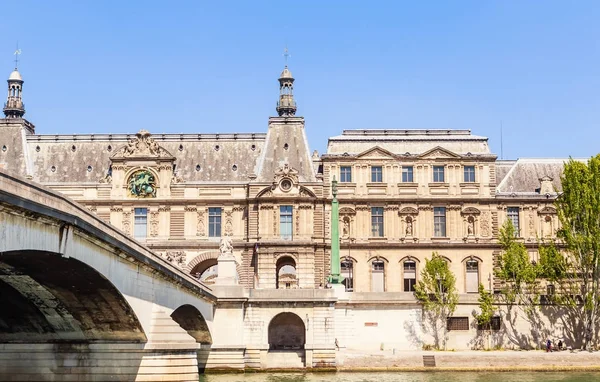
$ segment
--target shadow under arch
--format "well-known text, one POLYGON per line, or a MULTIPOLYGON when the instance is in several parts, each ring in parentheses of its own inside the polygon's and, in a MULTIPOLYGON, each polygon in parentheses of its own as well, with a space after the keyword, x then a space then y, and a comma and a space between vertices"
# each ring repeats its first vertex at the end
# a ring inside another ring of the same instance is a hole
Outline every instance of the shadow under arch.
POLYGON ((196 339, 196 342, 209 345, 212 344, 212 338, 207 323, 199 310, 196 307, 186 304, 179 307, 171 314, 171 318, 180 325, 183 329, 187 331, 189 335, 196 339))
POLYGON ((135 313, 125 298, 113 284, 100 273, 90 266, 74 258, 66 258, 57 253, 37 250, 20 250, 0 253, 0 333, 0 342, 62 342, 83 341, 88 342, 101 341, 147 343, 147 338, 135 313))
POLYGON ((296 314, 289 312, 284 312, 276 315, 270 322, 268 328, 268 341, 270 350, 295 350, 304 349, 306 338, 305 334, 306 330, 303 320, 296 314))

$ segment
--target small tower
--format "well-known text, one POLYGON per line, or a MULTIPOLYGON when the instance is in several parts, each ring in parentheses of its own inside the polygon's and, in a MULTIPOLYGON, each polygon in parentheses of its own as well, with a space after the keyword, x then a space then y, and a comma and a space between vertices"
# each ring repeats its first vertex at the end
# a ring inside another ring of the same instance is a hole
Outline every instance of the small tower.
POLYGON ((15 70, 10 74, 8 81, 8 96, 3 111, 7 119, 16 118, 22 118, 25 113, 24 105, 22 99, 22 89, 24 81, 22 79, 21 75, 15 66, 15 70))
POLYGON ((294 79, 291 73, 286 65, 280 76, 279 80, 280 86, 280 92, 279 101, 276 109, 279 116, 283 117, 287 117, 294 116, 297 109, 296 104, 294 100, 293 93, 293 87, 294 79))

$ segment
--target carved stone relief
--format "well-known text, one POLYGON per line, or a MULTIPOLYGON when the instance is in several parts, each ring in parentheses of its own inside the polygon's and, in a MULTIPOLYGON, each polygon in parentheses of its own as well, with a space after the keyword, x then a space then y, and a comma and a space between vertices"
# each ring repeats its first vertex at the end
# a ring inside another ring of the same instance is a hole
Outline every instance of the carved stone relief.
POLYGON ((225 210, 225 216, 224 235, 227 236, 232 236, 233 234, 233 221, 232 217, 233 211, 229 210, 225 210))
POLYGON ((159 212, 155 211, 151 211, 153 212, 150 212, 150 236, 154 237, 158 236, 159 226, 159 212))
POLYGON ((131 211, 124 211, 123 213, 122 228, 125 233, 130 235, 131 233, 131 211))
POLYGON ((197 236, 203 237, 206 236, 206 231, 204 217, 206 212, 202 209, 198 209, 197 212, 197 236))
POLYGON ((484 211, 481 215, 481 219, 480 223, 481 227, 481 236, 484 237, 489 237, 491 232, 491 223, 490 214, 488 211, 484 211))
POLYGON ((162 255, 163 258, 175 265, 181 268, 185 265, 186 261, 186 253, 183 251, 168 251, 162 255))

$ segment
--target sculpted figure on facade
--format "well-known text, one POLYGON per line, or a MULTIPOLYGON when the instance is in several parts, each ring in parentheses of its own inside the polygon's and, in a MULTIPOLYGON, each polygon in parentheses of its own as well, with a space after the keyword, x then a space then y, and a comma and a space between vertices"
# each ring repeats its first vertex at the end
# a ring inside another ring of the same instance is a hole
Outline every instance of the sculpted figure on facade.
POLYGON ((163 148, 153 139, 148 131, 144 130, 140 130, 136 135, 136 137, 129 140, 127 144, 116 152, 114 157, 130 157, 134 156, 139 157, 148 156, 169 157, 173 156, 163 148))
POLYGON ((342 237, 344 238, 348 238, 350 234, 350 218, 346 216, 346 217, 343 218, 342 223, 342 237))
POLYGON ((231 254, 233 253, 233 249, 232 240, 230 237, 222 237, 219 248, 220 252, 220 254, 231 254))
POLYGON ((412 217, 408 216, 406 219, 406 224, 405 235, 409 237, 413 235, 413 224, 412 217))
POLYGON ((475 231, 475 221, 474 217, 470 216, 467 220, 467 232, 468 236, 473 236, 475 231))
POLYGON ((167 251, 163 256, 166 260, 170 262, 179 267, 183 267, 185 265, 186 259, 186 253, 183 251, 167 251))
POLYGON ((132 174, 129 181, 129 186, 128 184, 130 195, 132 196, 144 198, 145 197, 156 197, 156 180, 154 176, 150 171, 146 170, 139 170, 132 174))

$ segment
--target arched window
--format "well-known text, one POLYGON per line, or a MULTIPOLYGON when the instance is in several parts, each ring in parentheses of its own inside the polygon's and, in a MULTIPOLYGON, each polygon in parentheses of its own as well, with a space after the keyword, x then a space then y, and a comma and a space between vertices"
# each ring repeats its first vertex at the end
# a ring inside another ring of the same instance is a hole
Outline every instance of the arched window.
POLYGON ((403 264, 403 292, 414 292, 416 283, 416 262, 413 260, 405 260, 403 264))
POLYGON ((371 283, 371 292, 385 292, 385 264, 383 260, 376 259, 372 261, 371 268, 371 274, 372 278, 371 283))
POLYGON ((288 256, 284 256, 277 261, 276 268, 276 289, 293 289, 298 288, 298 284, 296 268, 296 264, 293 258, 288 256))
POLYGON ((466 278, 466 289, 465 287, 467 293, 478 293, 479 281, 479 262, 474 259, 470 259, 465 262, 466 278))
POLYGON ((341 276, 344 277, 343 284, 347 292, 352 292, 354 288, 354 274, 353 259, 345 259, 341 261, 341 276))

